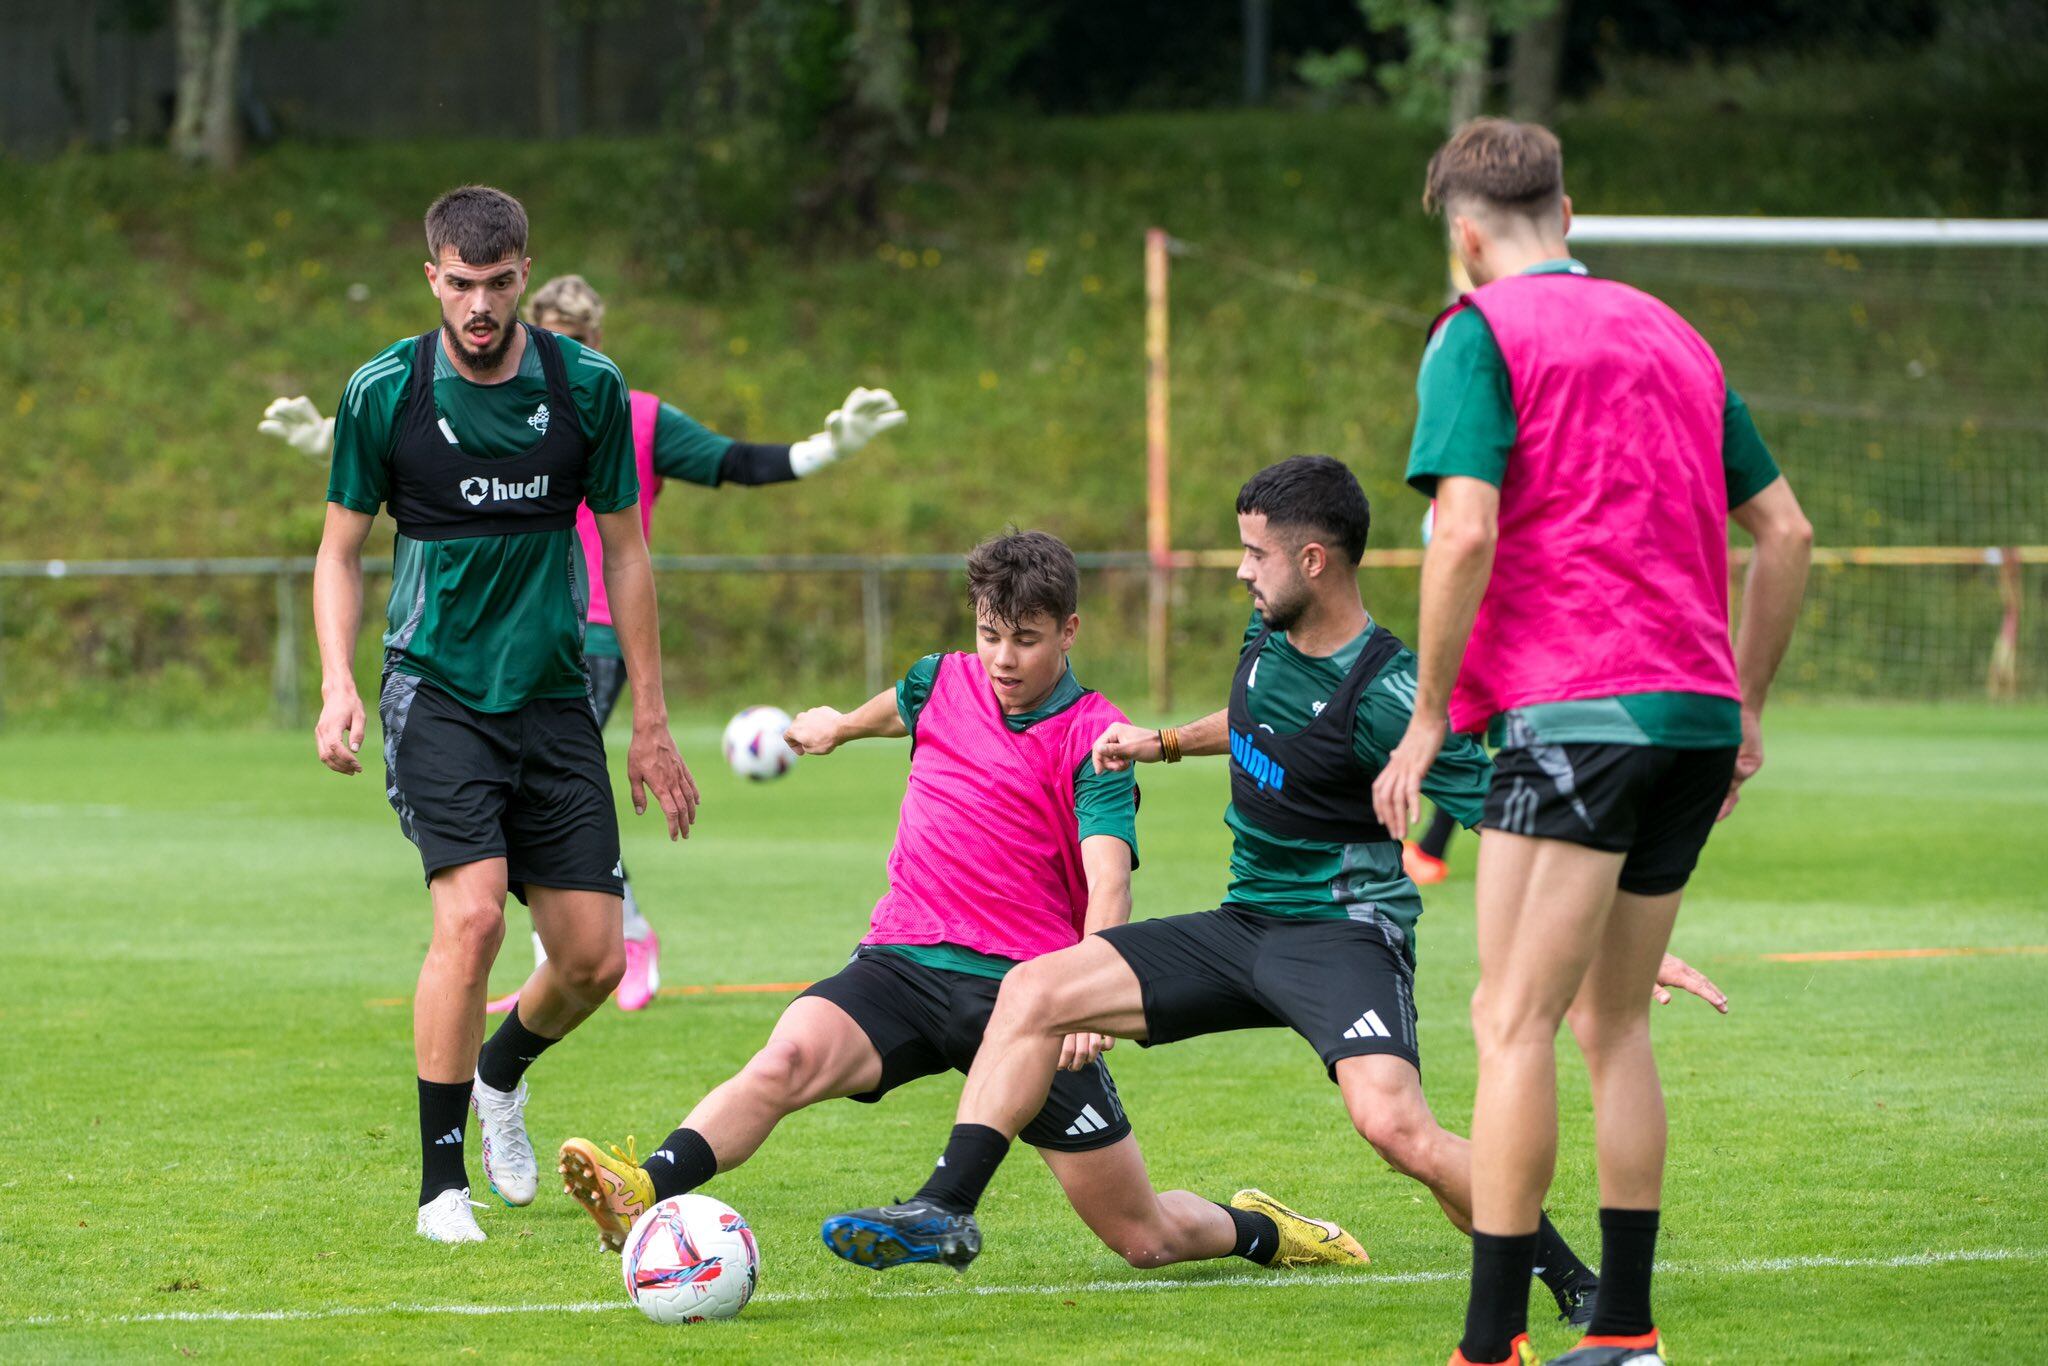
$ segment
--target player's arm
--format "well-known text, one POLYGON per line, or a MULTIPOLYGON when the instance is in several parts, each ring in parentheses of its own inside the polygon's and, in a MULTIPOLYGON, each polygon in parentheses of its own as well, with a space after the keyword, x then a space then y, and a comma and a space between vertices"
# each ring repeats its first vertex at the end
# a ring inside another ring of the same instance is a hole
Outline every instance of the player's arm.
POLYGON ((1227 710, 1218 711, 1180 726, 1154 729, 1123 722, 1110 725, 1094 743, 1091 755, 1096 773, 1121 772, 1135 763, 1160 762, 1170 750, 1177 758, 1220 755, 1228 752, 1227 710))
POLYGON ((869 738, 904 738, 910 733, 899 711, 897 690, 887 688, 848 714, 823 706, 805 710, 794 718, 784 737, 790 748, 799 755, 824 755, 850 741, 869 738))
MULTIPOLYGON (((1083 935, 1128 923, 1132 909, 1131 880, 1134 853, 1130 844, 1115 834, 1094 834, 1081 839, 1082 866, 1089 892, 1083 935)), ((1059 1064, 1062 1070, 1082 1070, 1115 1045, 1113 1036, 1087 1032, 1070 1034, 1063 1041, 1059 1064)))
POLYGON ((357 756, 365 734, 365 712, 353 678, 353 657, 362 611, 362 549, 373 523, 373 516, 330 501, 313 574, 314 618, 322 668, 322 710, 316 726, 317 753, 322 762, 338 773, 355 774, 363 770, 357 756))
POLYGON ((651 565, 636 506, 630 503, 615 511, 593 513, 603 547, 603 572, 614 625, 632 693, 633 719, 627 769, 635 813, 645 814, 649 788, 664 812, 672 840, 686 836, 695 817, 700 794, 670 732, 660 668, 657 607, 651 565))
POLYGON ((1731 511, 1731 516, 1753 538, 1754 546, 1745 578, 1741 615, 1734 645, 1741 700, 1742 739, 1730 788, 1716 819, 1725 819, 1738 803, 1740 786, 1763 765, 1760 717, 1772 682, 1796 623, 1810 566, 1813 531, 1786 479, 1781 475, 1731 511))
POLYGON ((713 487, 727 483, 756 487, 804 478, 863 449, 873 438, 906 423, 907 417, 888 390, 855 388, 842 406, 828 415, 821 431, 789 445, 740 441, 714 432, 666 402, 657 410, 654 438, 654 467, 661 476, 713 487))
POLYGON ((1422 784, 1444 745, 1448 730, 1448 701, 1491 570, 1498 537, 1499 488, 1479 477, 1453 476, 1438 480, 1433 536, 1422 567, 1417 653, 1417 692, 1407 730, 1373 785, 1374 813, 1396 838, 1405 838, 1411 823, 1419 819, 1422 784))

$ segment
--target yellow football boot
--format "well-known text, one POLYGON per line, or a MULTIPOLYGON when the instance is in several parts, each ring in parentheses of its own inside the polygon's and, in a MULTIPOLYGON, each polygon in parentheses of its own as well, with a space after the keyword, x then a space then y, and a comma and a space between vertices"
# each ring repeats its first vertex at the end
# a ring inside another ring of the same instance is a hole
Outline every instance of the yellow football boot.
POLYGON ((1231 1201, 1232 1208, 1261 1213, 1271 1218, 1279 1231, 1281 1247, 1269 1266, 1292 1267, 1311 1265, 1361 1265, 1369 1262, 1369 1257, 1357 1240, 1333 1222, 1309 1218, 1286 1206, 1260 1190, 1246 1189, 1238 1192, 1231 1201))
POLYGON ((638 1163, 633 1138, 629 1136, 627 1148, 623 1153, 615 1144, 608 1155, 587 1139, 572 1138, 560 1145, 558 1167, 567 1193, 588 1211, 599 1227, 602 1245, 611 1252, 621 1251, 634 1220, 656 1202, 650 1175, 638 1163))

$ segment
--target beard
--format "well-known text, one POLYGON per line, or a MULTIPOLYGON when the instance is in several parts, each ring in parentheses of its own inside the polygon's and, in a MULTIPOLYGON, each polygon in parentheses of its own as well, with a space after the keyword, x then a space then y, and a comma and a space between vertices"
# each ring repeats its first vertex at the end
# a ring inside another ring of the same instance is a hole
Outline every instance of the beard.
POLYGON ((1285 633, 1301 619, 1310 600, 1309 594, 1302 592, 1285 597, 1252 598, 1254 605, 1268 628, 1285 633))
POLYGON ((516 324, 500 327, 495 341, 481 351, 468 345, 465 333, 458 330, 444 318, 443 329, 457 355, 471 368, 487 373, 496 369, 506 356, 516 332, 516 324))

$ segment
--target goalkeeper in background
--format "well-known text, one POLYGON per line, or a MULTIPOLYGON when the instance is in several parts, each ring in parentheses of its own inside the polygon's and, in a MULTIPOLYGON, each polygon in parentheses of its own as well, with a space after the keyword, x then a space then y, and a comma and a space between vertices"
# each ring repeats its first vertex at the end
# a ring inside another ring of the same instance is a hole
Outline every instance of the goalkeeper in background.
MULTIPOLYGON (((902 425, 908 419, 888 390, 855 388, 821 431, 791 444, 756 444, 714 433, 653 393, 630 391, 631 427, 642 497, 638 504, 644 535, 649 531, 653 507, 665 478, 713 488, 725 483, 754 486, 801 479, 861 449, 873 437, 902 425)), ((624 689, 627 677, 606 594, 599 534, 589 507, 579 506, 577 527, 588 567, 589 604, 583 650, 598 724, 602 730, 624 689)), ((605 301, 580 275, 567 275, 550 280, 534 293, 525 310, 528 323, 601 350, 605 301)), ((625 971, 617 989, 618 1004, 625 1010, 643 1009, 659 987, 659 937, 639 907, 629 878, 624 885, 625 971)), ((266 410, 258 431, 283 440, 310 458, 325 460, 331 448, 334 418, 322 416, 304 396, 276 399, 266 410)), ((507 1013, 519 999, 517 991, 488 1005, 491 1014, 507 1013)), ((536 965, 546 957, 537 933, 533 939, 536 965)))

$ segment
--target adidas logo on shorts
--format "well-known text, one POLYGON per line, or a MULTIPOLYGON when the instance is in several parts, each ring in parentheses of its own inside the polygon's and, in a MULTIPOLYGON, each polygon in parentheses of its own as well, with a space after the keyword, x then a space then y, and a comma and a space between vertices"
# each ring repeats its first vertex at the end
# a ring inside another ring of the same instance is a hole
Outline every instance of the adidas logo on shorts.
POLYGON ((1108 1121, 1104 1120, 1091 1104, 1085 1104, 1075 1122, 1066 1128, 1064 1132, 1069 1136, 1080 1136, 1099 1132, 1109 1127, 1108 1121))
POLYGON ((1375 1011, 1368 1010, 1343 1032, 1342 1037, 1348 1039, 1388 1038, 1392 1035, 1375 1011))

